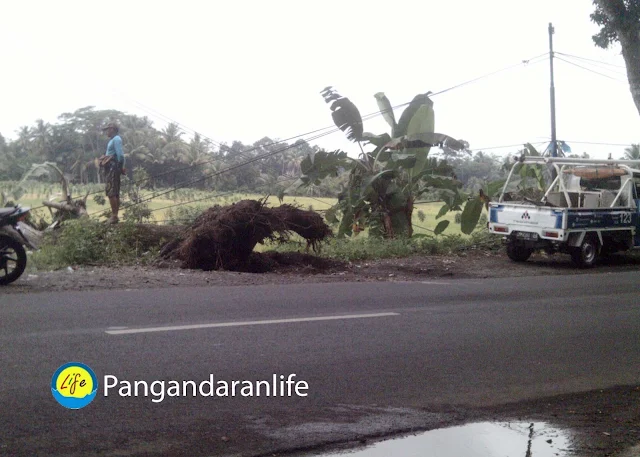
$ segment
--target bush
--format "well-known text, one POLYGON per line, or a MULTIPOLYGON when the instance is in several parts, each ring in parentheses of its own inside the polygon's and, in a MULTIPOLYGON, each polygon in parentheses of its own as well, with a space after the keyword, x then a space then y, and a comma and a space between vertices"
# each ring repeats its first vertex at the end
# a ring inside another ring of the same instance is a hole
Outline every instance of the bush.
POLYGON ((47 233, 40 250, 34 253, 32 260, 34 266, 38 269, 55 269, 62 268, 72 265, 108 265, 115 266, 119 265, 147 263, 155 258, 158 246, 144 252, 134 224, 127 222, 113 226, 88 219, 79 219, 65 222, 64 226, 58 231, 47 233))

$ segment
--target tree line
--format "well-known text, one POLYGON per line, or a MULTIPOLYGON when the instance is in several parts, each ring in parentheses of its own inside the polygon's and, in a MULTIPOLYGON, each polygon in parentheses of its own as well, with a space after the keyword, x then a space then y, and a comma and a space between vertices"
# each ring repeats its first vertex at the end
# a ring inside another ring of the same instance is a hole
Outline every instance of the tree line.
MULTIPOLYGON (((81 184, 101 183, 101 179, 96 159, 105 153, 108 138, 100 130, 109 122, 117 122, 120 127, 129 173, 136 169, 142 169, 151 177, 150 184, 157 188, 170 187, 192 182, 189 187, 217 191, 269 192, 274 194, 289 184, 302 173, 300 167, 305 157, 321 149, 300 139, 294 143, 275 143, 273 139, 265 137, 251 144, 235 141, 230 144, 216 144, 198 134, 188 137, 178 124, 172 123, 158 130, 149 118, 125 113, 117 110, 98 110, 93 107, 84 107, 73 112, 61 114, 54 125, 40 119, 30 126, 23 126, 17 132, 17 138, 8 140, 0 134, 0 181, 18 181, 35 163, 54 162, 65 174, 70 183, 81 184), (258 156, 279 151, 289 146, 290 148, 244 166, 216 174, 258 156)), ((479 189, 483 182, 499 179, 503 175, 501 157, 477 151, 474 155, 453 156, 447 157, 464 187, 471 191, 479 189)), ((339 176, 298 191, 317 196, 336 196, 346 182, 346 176, 339 176)))
MULTIPOLYGON (((57 123, 51 124, 38 119, 32 126, 21 127, 17 132, 17 138, 10 141, 0 134, 0 180, 19 180, 35 163, 54 162, 65 174, 70 182, 78 184, 101 183, 101 177, 96 159, 105 153, 108 138, 100 130, 109 122, 118 122, 126 157, 126 168, 130 171, 141 167, 151 178, 151 184, 156 187, 168 187, 193 182, 189 187, 225 191, 254 191, 268 189, 289 177, 297 177, 300 173, 300 163, 307 155, 320 149, 300 139, 293 144, 283 143, 274 144, 274 140, 266 137, 252 144, 245 144, 239 141, 228 144, 216 144, 196 133, 189 138, 177 123, 171 123, 162 129, 157 129, 149 118, 124 113, 117 110, 97 110, 93 107, 86 107, 59 116, 57 123), (279 151, 286 150, 250 164, 216 175, 216 173, 261 155, 279 151)), ((320 194, 332 193, 330 186, 313 190, 320 194)))

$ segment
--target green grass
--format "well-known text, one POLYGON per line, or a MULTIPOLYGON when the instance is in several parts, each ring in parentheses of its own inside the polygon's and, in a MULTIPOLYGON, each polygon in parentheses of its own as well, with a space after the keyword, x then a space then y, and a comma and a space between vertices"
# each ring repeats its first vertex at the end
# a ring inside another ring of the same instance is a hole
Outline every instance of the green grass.
MULTIPOLYGON (((383 240, 360 236, 348 239, 333 239, 321 245, 321 256, 346 261, 357 261, 404 257, 415 255, 448 255, 460 253, 464 251, 477 249, 488 250, 495 250, 500 249, 501 241, 486 231, 476 231, 470 236, 463 236, 459 234, 434 236, 428 235, 404 239, 383 240)), ((282 244, 268 244, 260 250, 274 250, 282 252, 295 251, 301 251, 306 245, 305 240, 295 239, 288 243, 282 244)))
MULTIPOLYGON (((87 200, 87 212, 94 216, 94 221, 72 221, 65 224, 65 230, 47 236, 47 240, 42 249, 32 255, 30 266, 34 270, 65 268, 70 265, 105 265, 114 266, 146 263, 155 258, 159 246, 142 246, 133 224, 125 223, 112 228, 97 222, 95 216, 108 209, 108 204, 98 205, 91 194, 87 200)), ((451 254, 468 249, 494 249, 497 241, 480 228, 470 236, 461 233, 459 224, 455 222, 455 213, 451 212, 439 219, 435 218, 443 203, 417 203, 413 213, 414 238, 408 239, 384 240, 369 238, 366 230, 357 236, 345 239, 333 239, 322 245, 321 256, 347 261, 368 260, 415 255, 451 254), (442 219, 451 221, 443 235, 434 236, 433 230, 442 219), (420 221, 420 212, 424 213, 424 220, 420 221)), ((184 204, 180 208, 192 208, 197 211, 176 213, 177 206, 172 209, 166 207, 216 195, 221 192, 208 192, 182 188, 146 202, 155 220, 159 222, 178 217, 192 217, 196 213, 216 204, 226 205, 245 199, 263 199, 264 195, 241 193, 229 194, 194 203, 184 204)), ((26 186, 26 191, 17 202, 23 206, 38 207, 46 200, 60 201, 62 196, 58 185, 34 183, 26 186)), ((299 196, 285 196, 283 203, 322 212, 335 204, 337 199, 299 196)), ((281 251, 303 251, 307 243, 295 235, 290 243, 258 245, 256 250, 261 251, 273 249, 281 251)), ((103 186, 73 186, 72 192, 75 197, 86 195, 87 191, 103 194, 103 186)), ((12 200, 16 183, 0 182, 0 190, 12 200)), ((36 217, 50 218, 48 209, 42 208, 36 212, 36 217)), ((279 206, 280 202, 275 195, 267 199, 269 206, 279 206)), ((147 190, 142 192, 143 199, 152 195, 151 191, 147 190)), ((162 188, 155 193, 163 193, 162 188)))
MULTIPOLYGON (((460 230, 460 224, 455 223, 455 213, 451 212, 436 221, 435 217, 443 203, 424 203, 415 205, 412 220, 415 234, 432 234, 437 224, 442 220, 449 220, 450 223, 444 234, 449 235, 463 235, 460 230), (418 215, 421 210, 425 215, 425 220, 421 222, 418 215)), ((170 215, 169 210, 162 208, 186 201, 203 198, 213 195, 219 194, 219 192, 207 192, 195 190, 190 190, 186 192, 176 192, 180 198, 176 199, 169 198, 173 193, 167 194, 147 202, 149 209, 153 211, 153 217, 155 221, 166 221, 170 215)), ((297 196, 285 196, 283 203, 296 205, 304 209, 312 209, 318 211, 326 210, 336 203, 336 199, 332 198, 297 196)), ((241 193, 237 193, 188 204, 183 206, 203 209, 216 204, 225 205, 244 199, 262 199, 265 195, 241 193)), ((39 197, 33 189, 27 187, 27 193, 17 201, 23 206, 40 207, 46 195, 42 185, 35 184, 31 187, 40 186, 39 197)), ((89 196, 87 200, 87 212, 96 216, 108 209, 108 204, 100 206, 93 200, 93 196, 89 196)), ((89 190, 100 189, 94 185, 88 189, 83 186, 74 187, 74 196, 83 195, 89 190)), ((279 206, 280 202, 276 196, 270 196, 267 201, 270 206, 279 206)), ((49 213, 46 208, 37 210, 37 215, 49 219, 49 213)), ((61 200, 61 194, 57 188, 51 192, 51 196, 57 196, 56 201, 61 200)), ((150 191, 143 191, 142 196, 151 195, 150 191)), ((127 204, 123 198, 123 209, 127 204)), ((161 193, 163 189, 156 192, 161 193)))
MULTIPOLYGON (((437 202, 416 204, 413 214, 414 237, 409 240, 389 240, 369 239, 366 230, 358 236, 340 240, 334 239, 323 245, 322 256, 351 261, 406 256, 416 254, 446 254, 478 245, 492 246, 493 240, 483 239, 484 231, 479 228, 471 237, 461 233, 460 224, 455 223, 455 213, 451 212, 439 219, 435 218, 443 203, 437 202), (442 235, 434 236, 433 231, 440 220, 449 220, 450 224, 442 235), (424 213, 424 220, 420 221, 419 212, 424 213)), ((137 243, 124 223, 118 229, 119 236, 112 240, 110 233, 103 224, 79 223, 71 226, 63 236, 49 242, 44 249, 34 254, 34 262, 38 268, 60 268, 68 265, 87 264, 104 264, 113 265, 145 262, 153 256, 153 252, 142 253, 132 248, 137 243), (124 245, 121 239, 128 240, 124 245)), ((176 207, 170 210, 166 207, 219 194, 219 192, 209 192, 187 189, 175 191, 147 202, 155 221, 165 221, 172 217, 193 217, 193 213, 176 216, 176 207)), ((24 206, 36 207, 41 206, 43 200, 53 196, 57 202, 62 198, 58 186, 35 184, 27 187, 27 191, 17 202, 24 206)), ((216 204, 226 205, 245 199, 264 199, 262 194, 235 193, 216 197, 200 202, 184 204, 180 208, 192 208, 200 211, 216 204)), ((335 204, 336 199, 299 196, 285 196, 283 203, 295 205, 304 209, 310 209, 322 212, 335 204)), ((269 244, 257 246, 256 250, 261 251, 272 249, 283 251, 304 249, 306 243, 296 236, 292 238, 292 242, 282 245, 269 244)), ((86 204, 89 214, 97 215, 108 209, 108 204, 98 205, 90 195, 86 204)), ((101 186, 73 187, 73 195, 84 195, 88 191, 99 191, 101 186)), ((0 183, 0 189, 10 196, 13 183, 0 183)), ((269 206, 279 206, 280 202, 275 195, 267 199, 269 206)), ((47 208, 39 209, 36 215, 49 219, 47 208)), ((151 191, 143 191, 143 197, 150 196, 151 191)))

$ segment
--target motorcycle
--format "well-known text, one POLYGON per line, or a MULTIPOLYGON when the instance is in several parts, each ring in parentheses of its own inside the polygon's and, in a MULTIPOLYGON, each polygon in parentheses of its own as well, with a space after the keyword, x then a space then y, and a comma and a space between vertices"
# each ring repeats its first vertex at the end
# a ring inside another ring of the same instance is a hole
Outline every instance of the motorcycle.
POLYGON ((34 249, 36 248, 26 237, 20 227, 19 223, 25 219, 29 215, 30 208, 17 207, 0 208, 0 286, 6 285, 18 279, 25 270, 27 262, 27 255, 24 246, 34 249))

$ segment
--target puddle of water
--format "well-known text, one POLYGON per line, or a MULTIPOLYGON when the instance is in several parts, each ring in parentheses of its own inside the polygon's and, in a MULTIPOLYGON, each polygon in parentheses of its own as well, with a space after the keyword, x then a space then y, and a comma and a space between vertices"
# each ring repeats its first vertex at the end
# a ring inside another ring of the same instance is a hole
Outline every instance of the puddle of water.
POLYGON ((565 457, 570 446, 568 434, 542 423, 493 423, 485 422, 429 431, 421 434, 376 443, 363 449, 347 452, 321 454, 321 457, 386 457, 391 456, 414 457, 565 457))

